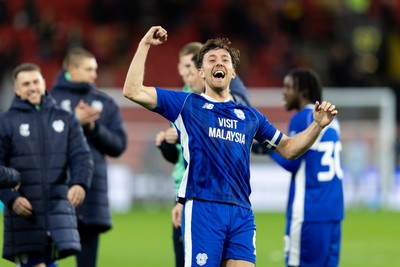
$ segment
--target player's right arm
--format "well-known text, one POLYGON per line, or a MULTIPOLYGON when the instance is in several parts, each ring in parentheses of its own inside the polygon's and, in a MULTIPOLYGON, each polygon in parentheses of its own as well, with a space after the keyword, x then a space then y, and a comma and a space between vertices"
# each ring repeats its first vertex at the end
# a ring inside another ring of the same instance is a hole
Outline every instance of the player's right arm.
POLYGON ((123 89, 123 95, 130 100, 139 104, 146 108, 151 110, 157 106, 157 96, 155 88, 146 86, 143 85, 145 64, 146 58, 151 45, 159 45, 163 43, 167 40, 167 31, 160 26, 152 26, 142 39, 139 44, 135 54, 131 62, 126 78, 123 89))

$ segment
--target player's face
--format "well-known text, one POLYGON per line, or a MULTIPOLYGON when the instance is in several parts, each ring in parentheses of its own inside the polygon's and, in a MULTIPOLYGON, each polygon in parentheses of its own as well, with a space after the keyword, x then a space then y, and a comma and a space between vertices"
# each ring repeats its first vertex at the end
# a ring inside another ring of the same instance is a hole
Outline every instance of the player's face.
POLYGON ((83 58, 78 66, 71 66, 68 70, 71 76, 71 80, 74 82, 79 82, 90 83, 90 84, 94 83, 97 77, 97 70, 98 66, 97 62, 95 58, 83 58))
POLYGON ((193 54, 189 54, 180 57, 178 65, 178 70, 181 77, 185 85, 189 85, 190 66, 191 66, 193 54))
POLYGON ((41 102, 41 98, 45 93, 45 81, 43 77, 39 71, 33 70, 31 71, 21 71, 16 78, 14 86, 14 90, 17 96, 18 96, 23 100, 25 100, 35 105, 39 105, 41 102))
POLYGON ((297 89, 295 87, 293 77, 289 75, 284 76, 282 93, 283 95, 284 105, 287 110, 299 109, 300 103, 299 93, 297 89))
POLYGON ((190 66, 189 71, 188 84, 191 90, 195 93, 200 94, 204 92, 205 84, 204 86, 204 81, 200 76, 199 70, 196 67, 194 62, 192 60, 190 66))
POLYGON ((236 76, 235 70, 233 67, 232 60, 230 54, 226 50, 222 49, 215 49, 207 52, 204 56, 202 64, 202 68, 200 70, 200 75, 202 79, 205 79, 206 84, 213 89, 222 90, 226 89, 229 85, 232 78, 236 76))

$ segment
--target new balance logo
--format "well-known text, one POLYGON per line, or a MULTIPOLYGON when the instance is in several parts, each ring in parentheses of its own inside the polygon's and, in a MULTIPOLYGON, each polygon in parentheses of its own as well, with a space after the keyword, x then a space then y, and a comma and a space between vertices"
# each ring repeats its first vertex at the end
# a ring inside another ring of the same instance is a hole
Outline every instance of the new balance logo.
POLYGON ((209 109, 209 110, 213 109, 214 105, 214 104, 209 103, 205 103, 202 108, 209 109))

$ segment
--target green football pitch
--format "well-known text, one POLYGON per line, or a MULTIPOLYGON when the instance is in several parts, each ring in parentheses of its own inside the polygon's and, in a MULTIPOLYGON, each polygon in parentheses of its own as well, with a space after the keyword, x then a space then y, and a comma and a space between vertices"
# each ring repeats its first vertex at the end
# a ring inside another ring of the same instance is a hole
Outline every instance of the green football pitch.
MULTIPOLYGON (((128 266, 137 267, 174 266, 171 233, 170 210, 135 210, 127 214, 113 214, 114 228, 101 236, 98 267, 122 267, 128 266)), ((400 266, 400 213, 392 212, 347 211, 345 220, 343 224, 343 237, 341 253, 341 267, 362 267, 400 266)), ((284 230, 284 213, 255 213, 257 228, 257 266, 283 266, 283 241, 282 234, 284 230)), ((59 267, 74 267, 75 263, 72 257, 59 261, 59 267)), ((1 259, 0 266, 5 267, 11 267, 16 265, 1 259)), ((0 229, 2 232, 2 218, 0 229)))

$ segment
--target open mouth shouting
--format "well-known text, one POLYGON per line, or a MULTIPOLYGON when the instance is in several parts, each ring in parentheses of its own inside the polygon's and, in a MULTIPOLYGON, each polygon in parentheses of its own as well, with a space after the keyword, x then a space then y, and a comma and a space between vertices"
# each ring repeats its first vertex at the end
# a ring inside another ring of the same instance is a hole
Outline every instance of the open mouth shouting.
POLYGON ((227 75, 221 70, 217 70, 217 71, 213 73, 213 77, 216 78, 221 78, 221 79, 225 77, 227 75))

